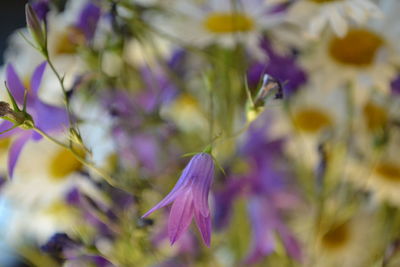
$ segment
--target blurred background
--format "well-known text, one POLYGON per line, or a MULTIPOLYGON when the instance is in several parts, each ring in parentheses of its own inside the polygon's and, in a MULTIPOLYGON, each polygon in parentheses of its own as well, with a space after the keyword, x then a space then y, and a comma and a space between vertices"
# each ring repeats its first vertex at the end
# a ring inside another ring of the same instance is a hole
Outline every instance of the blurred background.
MULTIPOLYGON (((1 21, 0 28, 0 51, 1 55, 2 55, 6 47, 7 43, 7 38, 14 30, 25 26, 25 21, 24 6, 27 1, 23 0, 16 0, 14 1, 0 1, 0 17, 1 21)), ((0 59, 0 64, 4 64, 4 58, 1 56, 0 59)))

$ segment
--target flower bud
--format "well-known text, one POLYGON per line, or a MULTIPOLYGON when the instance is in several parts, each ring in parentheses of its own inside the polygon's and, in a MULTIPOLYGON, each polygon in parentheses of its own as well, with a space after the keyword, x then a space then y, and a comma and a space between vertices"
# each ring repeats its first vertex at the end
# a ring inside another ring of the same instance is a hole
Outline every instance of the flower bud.
POLYGON ((0 102, 0 117, 1 117, 14 123, 15 124, 20 124, 24 123, 25 119, 25 116, 23 112, 17 111, 14 110, 10 108, 9 103, 1 101, 0 102))
POLYGON ((30 4, 26 4, 25 8, 27 25, 31 33, 31 34, 35 41, 38 46, 43 50, 45 49, 46 45, 46 39, 44 30, 35 11, 30 4))
POLYGON ((3 117, 9 115, 12 111, 12 110, 7 102, 0 101, 0 117, 3 117))

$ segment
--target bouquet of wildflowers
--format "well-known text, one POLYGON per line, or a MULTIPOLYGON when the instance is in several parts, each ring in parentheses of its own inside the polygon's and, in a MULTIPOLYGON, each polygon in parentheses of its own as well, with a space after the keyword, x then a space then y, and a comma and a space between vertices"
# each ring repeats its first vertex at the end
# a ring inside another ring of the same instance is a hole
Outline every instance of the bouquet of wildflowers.
POLYGON ((26 27, 15 31, 9 38, 1 71, 0 106, 0 180, 0 266, 7 266, 68 266, 169 266, 210 266, 400 267, 400 39, 400 0, 31 0, 25 5, 26 27))

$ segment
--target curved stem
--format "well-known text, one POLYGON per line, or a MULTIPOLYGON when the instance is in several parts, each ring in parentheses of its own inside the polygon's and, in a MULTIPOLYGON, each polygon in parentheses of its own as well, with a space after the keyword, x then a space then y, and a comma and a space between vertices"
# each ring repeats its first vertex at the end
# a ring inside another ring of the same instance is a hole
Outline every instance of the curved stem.
POLYGON ((64 80, 60 75, 53 64, 47 52, 45 54, 45 58, 46 60, 53 72, 56 76, 59 82, 64 95, 64 99, 67 110, 68 118, 70 126, 71 125, 73 125, 73 121, 71 116, 71 112, 69 103, 69 99, 67 93, 67 91, 64 84, 64 80))
POLYGON ((48 140, 59 146, 64 148, 71 152, 76 158, 79 161, 86 166, 91 169, 99 175, 104 178, 105 181, 112 186, 117 187, 115 182, 114 179, 103 170, 98 167, 92 162, 87 160, 70 146, 60 141, 49 135, 40 129, 36 127, 31 128, 48 140))

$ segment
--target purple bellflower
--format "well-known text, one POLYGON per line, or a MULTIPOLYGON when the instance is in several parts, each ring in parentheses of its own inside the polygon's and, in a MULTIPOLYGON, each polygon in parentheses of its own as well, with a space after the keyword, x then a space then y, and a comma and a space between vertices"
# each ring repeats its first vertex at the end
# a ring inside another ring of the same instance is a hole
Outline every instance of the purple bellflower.
POLYGON ((161 208, 173 202, 168 222, 168 233, 171 244, 174 244, 188 228, 192 220, 193 216, 204 241, 207 246, 210 246, 211 232, 211 224, 210 213, 208 203, 208 197, 214 174, 214 163, 211 155, 206 153, 197 153, 190 161, 183 171, 181 176, 171 192, 155 206, 142 216, 142 219, 156 210, 161 208))
MULTIPOLYGON (((27 95, 27 111, 32 117, 36 127, 47 133, 59 131, 68 126, 68 117, 65 109, 47 104, 41 101, 38 96, 38 92, 46 65, 45 61, 35 69, 31 78, 27 95)), ((13 175, 14 169, 20 154, 24 146, 28 140, 32 139, 36 141, 40 140, 42 136, 33 130, 24 130, 20 128, 16 128, 0 135, 0 138, 6 138, 11 136, 16 137, 9 150, 8 163, 8 173, 11 178, 13 175)), ((13 97, 18 104, 22 105, 24 100, 25 87, 11 64, 8 64, 6 68, 6 79, 7 85, 13 97)), ((3 121, 0 125, 0 133, 13 127, 13 123, 9 121, 3 121)))

